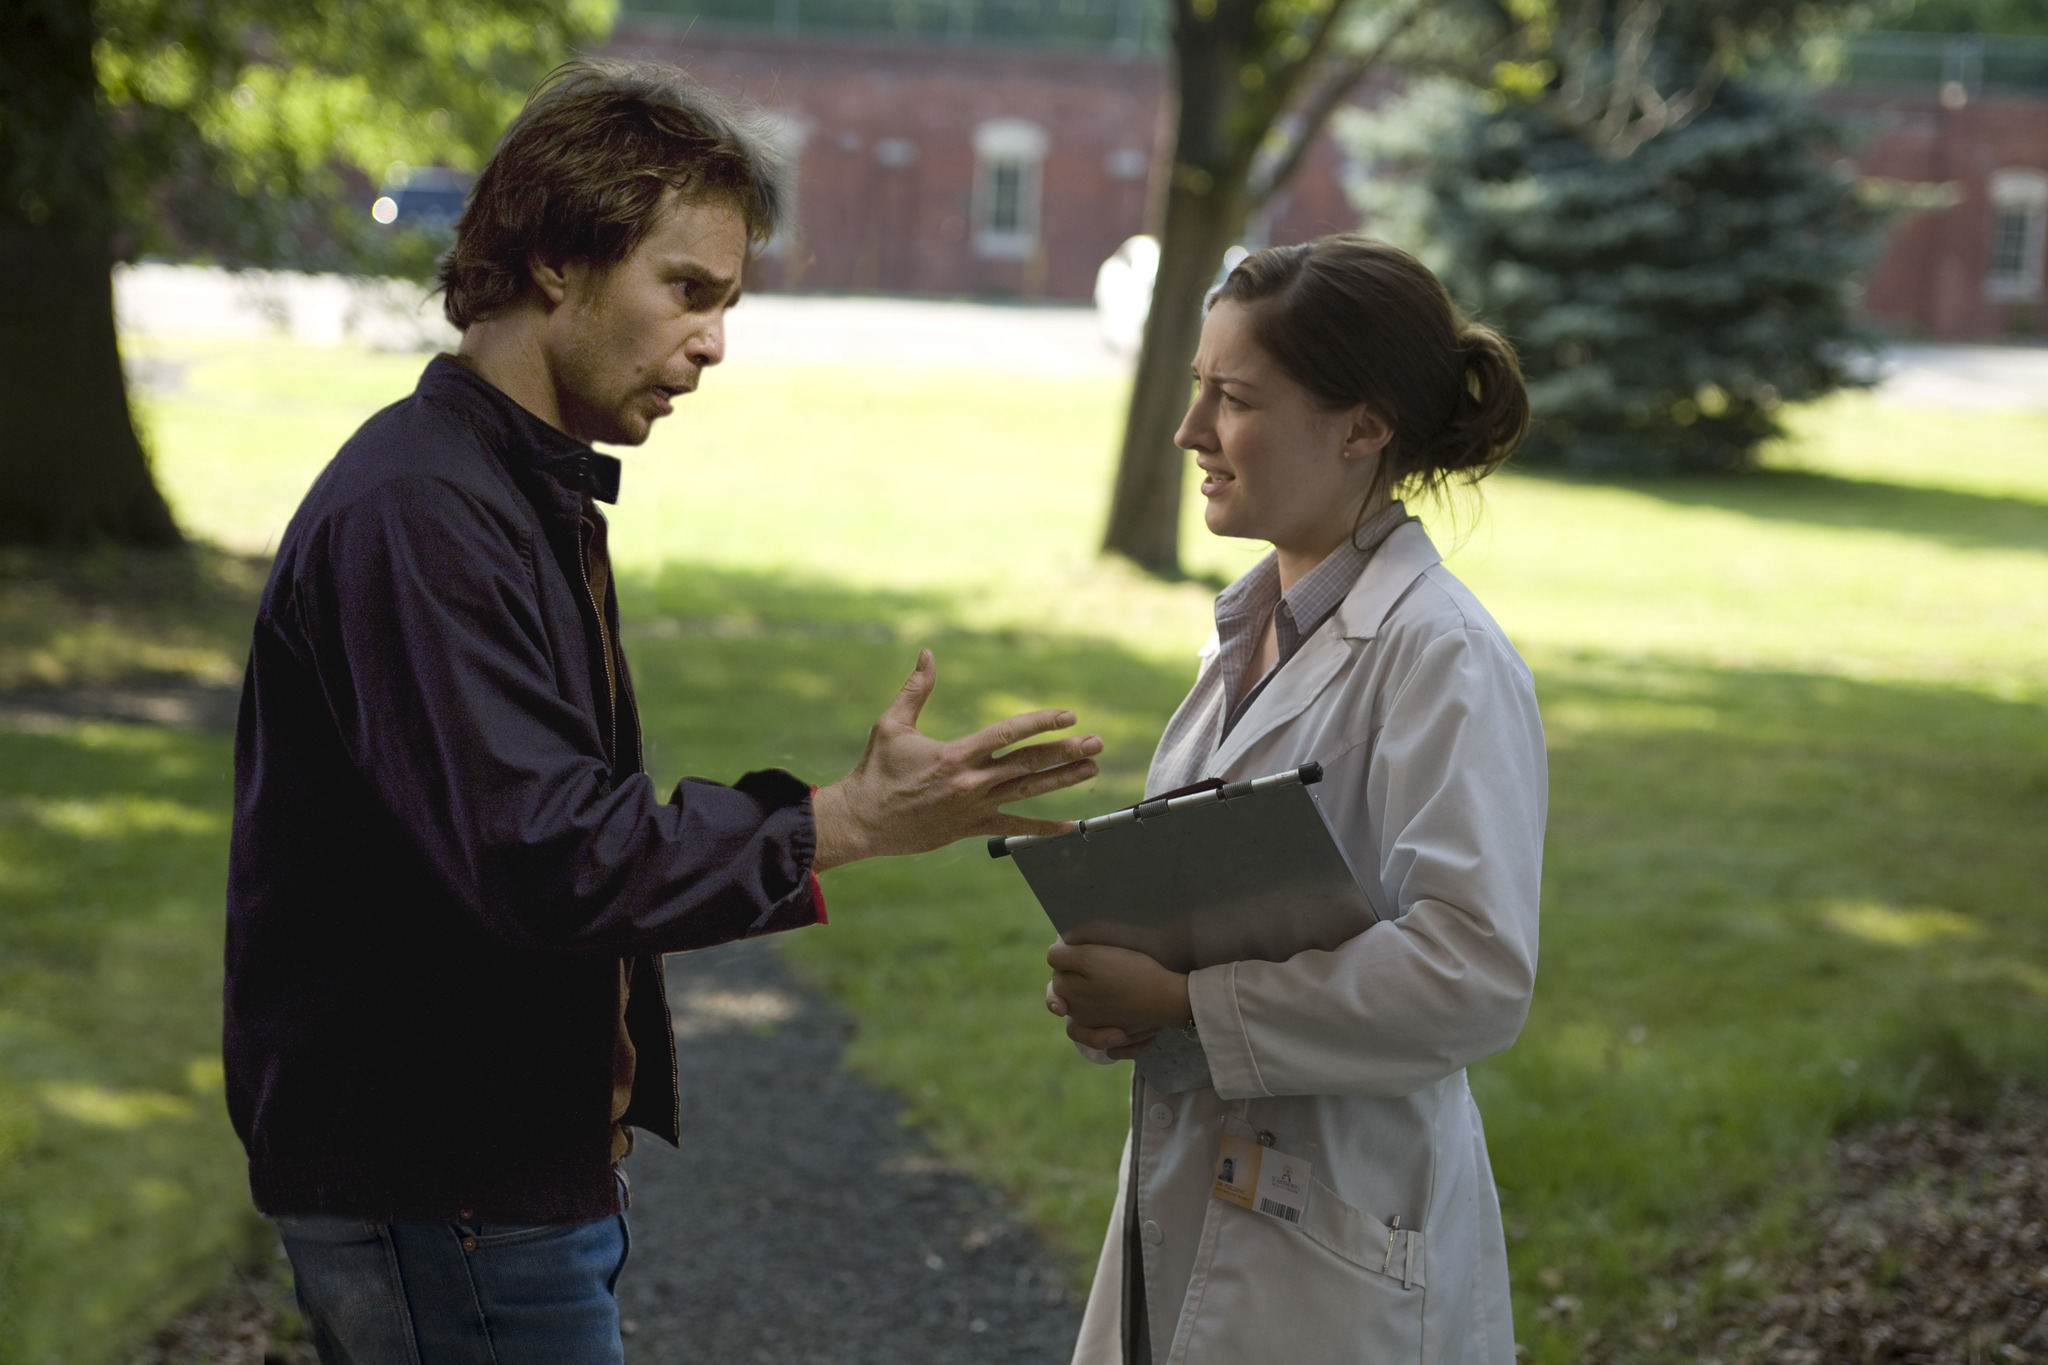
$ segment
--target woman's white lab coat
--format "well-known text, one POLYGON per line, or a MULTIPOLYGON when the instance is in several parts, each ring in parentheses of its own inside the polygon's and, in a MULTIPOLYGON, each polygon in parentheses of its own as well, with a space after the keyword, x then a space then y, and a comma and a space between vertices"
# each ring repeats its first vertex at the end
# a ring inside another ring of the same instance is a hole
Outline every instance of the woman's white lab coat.
MULTIPOLYGON (((1121 1185, 1074 1358, 1076 1365, 1122 1365, 1126 1219, 1137 1222, 1154 1365, 1245 1365, 1256 1360, 1511 1365, 1515 1354, 1503 1233, 1482 1127, 1464 1067, 1512 1044, 1526 1016, 1536 969, 1540 862, 1547 801, 1546 758, 1530 673, 1496 624, 1452 574, 1418 524, 1404 524, 1379 548, 1338 610, 1284 666, 1205 764, 1195 752, 1156 754, 1149 787, 1191 771, 1237 781, 1319 761, 1326 776, 1316 791, 1382 919, 1336 950, 1304 952, 1283 963, 1239 962, 1194 971, 1189 991, 1213 1086, 1167 1096, 1138 1081, 1121 1185), (1310 1195, 1299 1227, 1210 1197, 1225 1122, 1270 1132, 1278 1149, 1312 1163, 1310 1195)), ((1217 726, 1195 725, 1188 745, 1213 744, 1217 726)))

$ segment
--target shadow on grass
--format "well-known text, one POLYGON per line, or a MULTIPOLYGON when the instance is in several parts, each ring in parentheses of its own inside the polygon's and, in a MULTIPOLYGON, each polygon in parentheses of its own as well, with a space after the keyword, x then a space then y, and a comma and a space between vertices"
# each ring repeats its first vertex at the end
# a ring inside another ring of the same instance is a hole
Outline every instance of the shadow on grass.
MULTIPOLYGON (((2048 1076, 2048 842, 2048 719, 2041 706, 1927 688, 1559 654, 1535 658, 1553 760, 1542 976, 1530 1024, 1517 1048, 1474 1069, 1505 1199, 1524 1337, 1542 1360, 1576 1359, 1586 1330, 1643 1321, 1661 1267, 1680 1244, 1810 1186, 1837 1124, 1942 1097, 1971 1101, 2016 1075, 2048 1076), (1578 1317, 1536 1316, 1558 1291, 1584 1301, 1578 1317)), ((243 1209, 238 1156, 200 1062, 215 1046, 228 744, 220 738, 82 725, 47 735, 0 734, 0 1143, 0 1255, 16 1321, 33 1321, 39 1343, 112 1338, 177 1296, 177 1277, 230 1243, 243 1209), (135 1265, 109 1268, 107 1246, 133 1248, 135 1265)), ((658 781, 779 764, 819 782, 844 772, 924 643, 940 660, 926 731, 951 736, 1030 705, 1070 705, 1108 744, 1098 782, 1043 804, 1051 814, 1085 813, 1130 801, 1192 665, 1159 663, 1098 638, 976 629, 946 592, 865 592, 823 580, 677 564, 622 580, 630 652, 658 781)), ((902 1095, 942 1148, 1003 1185, 1083 1264, 1108 1209, 1127 1101, 1126 1070, 1081 1064, 1042 1007, 1047 924, 1014 870, 965 843, 921 858, 860 865, 827 878, 833 922, 784 946, 859 1019, 853 1062, 902 1095)))
POLYGON ((267 557, 235 554, 197 541, 174 551, 102 550, 63 554, 0 547, 0 692, 87 687, 189 685, 228 687, 239 682, 254 613, 270 565, 267 557))
MULTIPOLYGON (((222 1112, 218 1058, 222 904, 229 811, 230 740, 134 725, 62 723, 26 732, 0 723, 0 1359, 113 1360, 221 1278, 229 1257, 245 1254, 251 1233, 241 1154, 222 1112)), ((685 565, 621 582, 654 769, 668 781, 689 772, 727 779, 775 763, 824 781, 848 769, 924 643, 940 656, 940 686, 924 717, 929 733, 956 734, 1033 704, 1071 704, 1112 746, 1098 791, 1065 797, 1072 808, 1118 803, 1139 784, 1159 716, 1177 700, 1187 678, 1100 642, 965 629, 946 594, 849 591, 828 582, 685 565)), ((261 565, 202 552, 193 560, 10 562, 0 584, 0 665, 56 686, 193 676, 191 651, 238 674, 261 565), (84 622, 93 648, 72 647, 84 622)), ((1045 938, 1011 873, 981 858, 963 890, 970 904, 1008 896, 1011 932, 1045 938)), ((946 976, 969 997, 980 999, 976 948, 950 957, 946 976)))
POLYGON ((2048 840, 2048 716, 2042 706, 1958 692, 1774 672, 1648 665, 1581 655, 1536 660, 1552 763, 1542 968, 1535 1007, 1519 1045, 1473 1070, 1513 1238, 1519 1325, 1540 1360, 1578 1360, 1590 1329, 1636 1338, 1671 1261, 1711 1236, 1769 1247, 1784 1208, 1824 1192, 1826 1141, 1844 1124, 1910 1111, 1937 1100, 1981 1112, 2015 1079, 2048 1080, 2048 840), (1584 1302, 1577 1318, 1554 1310, 1557 1289, 1584 1302))
MULTIPOLYGON (((1669 1256, 1732 1222, 1750 1239, 1772 1236, 1771 1201, 1807 1197, 1839 1125, 1941 1101, 1980 1107, 2014 1076, 2048 1077, 2048 842, 2048 715, 2038 703, 1805 674, 1654 664, 1587 654, 1535 658, 1553 759, 1542 975, 1530 1024, 1515 1049, 1474 1068, 1511 1225, 1522 1329, 1543 1360, 1579 1359, 1587 1331, 1641 1328, 1669 1256), (1557 1294, 1542 1271, 1584 1302, 1576 1316, 1538 1316, 1557 1294)), ((941 677, 927 729, 950 735, 1027 704, 1070 704, 1109 740, 1103 781, 1054 805, 1067 814, 1127 801, 1188 674, 1092 640, 970 630, 945 595, 867 593, 675 566, 633 586, 633 660, 662 768, 727 777, 766 756, 813 777, 834 776, 856 757, 860 736, 923 642, 937 649, 941 677)), ((860 1019, 853 1063, 901 1095, 942 1148, 1009 1189, 1084 1271, 1108 1208, 1127 1105, 1127 1071, 1082 1066, 1042 1010, 1048 927, 1022 882, 963 845, 919 859, 863 865, 828 878, 832 926, 789 938, 785 948, 860 1019)))
POLYGON ((1960 548, 2048 552, 2048 501, 1855 479, 1804 471, 1768 470, 1733 475, 1600 479, 1540 469, 1517 469, 1522 475, 1561 483, 1618 487, 1680 506, 1716 508, 1762 519, 1836 528, 1880 530, 1921 537, 1960 548))
POLYGON ((686 772, 728 780, 748 766, 777 763, 819 783, 838 777, 857 760, 872 722, 900 688, 922 645, 934 649, 939 679, 920 726, 938 737, 963 734, 1018 711, 1058 705, 1076 710, 1080 730, 1104 736, 1102 794, 1070 793, 1052 802, 1064 812, 1119 801, 1139 787, 1162 723, 1192 680, 1192 664, 1162 664, 1106 641, 1011 629, 983 631, 961 621, 966 609, 948 593, 857 590, 813 578, 672 563, 656 573, 624 576, 621 588, 626 642, 649 745, 649 767, 664 782, 686 772))
POLYGON ((0 730, 0 1360, 111 1361, 213 1285, 249 1246, 253 1226, 241 1156, 220 1101, 219 998, 229 759, 227 739, 130 725, 76 724, 37 734, 0 730))

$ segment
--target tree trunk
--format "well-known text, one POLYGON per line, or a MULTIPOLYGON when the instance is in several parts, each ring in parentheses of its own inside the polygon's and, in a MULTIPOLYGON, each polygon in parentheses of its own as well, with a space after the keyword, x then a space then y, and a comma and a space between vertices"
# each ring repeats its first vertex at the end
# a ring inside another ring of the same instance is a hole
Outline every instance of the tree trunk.
POLYGON ((1203 194, 1177 183, 1169 189, 1161 242, 1160 264, 1133 387, 1103 550, 1123 555, 1154 574, 1171 578, 1180 575, 1178 540, 1186 458, 1172 440, 1190 399, 1189 369, 1199 343, 1203 298, 1228 248, 1242 232, 1247 214, 1242 196, 1211 189, 1203 194))
POLYGON ((113 315, 105 122, 98 105, 89 6, 46 2, 8 4, 0 23, 5 78, 0 83, 0 259, 8 264, 8 296, 0 315, 0 541, 66 547, 106 541, 138 545, 176 545, 181 537, 155 485, 130 416, 113 315))
POLYGON ((1249 211, 1244 189, 1253 151, 1271 119, 1247 126, 1240 95, 1240 68, 1256 37, 1258 0, 1215 0, 1201 16, 1184 0, 1174 6, 1174 146, 1160 234, 1160 263, 1144 331, 1103 548, 1166 578, 1179 576, 1178 531, 1186 456, 1171 441, 1189 399, 1189 368, 1199 341, 1202 301, 1228 247, 1241 235, 1249 211))
POLYGON ((69 547, 98 541, 143 545, 175 545, 181 540, 132 425, 115 332, 109 259, 105 240, 0 219, 0 257, 12 266, 9 305, 0 315, 0 541, 69 547))

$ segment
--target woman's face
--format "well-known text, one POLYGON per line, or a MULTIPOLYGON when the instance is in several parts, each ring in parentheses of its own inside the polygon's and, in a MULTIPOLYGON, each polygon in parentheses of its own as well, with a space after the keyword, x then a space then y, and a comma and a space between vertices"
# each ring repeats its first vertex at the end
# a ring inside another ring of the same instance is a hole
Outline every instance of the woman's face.
POLYGON ((1174 438, 1178 446, 1193 451, 1204 474, 1205 522, 1214 535, 1268 540, 1283 552, 1320 559, 1350 534, 1370 487, 1378 456, 1392 433, 1385 423, 1362 406, 1332 412, 1280 369, 1253 337, 1248 308, 1228 300, 1212 307, 1205 321, 1193 369, 1198 391, 1174 438))

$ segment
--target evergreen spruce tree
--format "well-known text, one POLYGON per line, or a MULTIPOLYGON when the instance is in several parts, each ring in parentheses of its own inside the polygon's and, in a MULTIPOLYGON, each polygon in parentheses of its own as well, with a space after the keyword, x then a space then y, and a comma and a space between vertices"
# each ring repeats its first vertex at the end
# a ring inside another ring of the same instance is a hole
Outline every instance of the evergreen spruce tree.
POLYGON ((1368 230, 1418 251, 1466 308, 1504 331, 1519 347, 1537 419, 1521 457, 1524 463, 1607 473, 1731 471, 1752 465, 1760 444, 1781 433, 1780 408, 1864 381, 1874 337, 1855 317, 1856 278, 1875 257, 1882 223, 1835 160, 1841 130, 1796 92, 1727 82, 1698 116, 1619 157, 1594 149, 1539 101, 1435 87, 1421 89, 1388 112, 1353 120, 1347 135, 1379 172, 1355 188, 1368 230))

